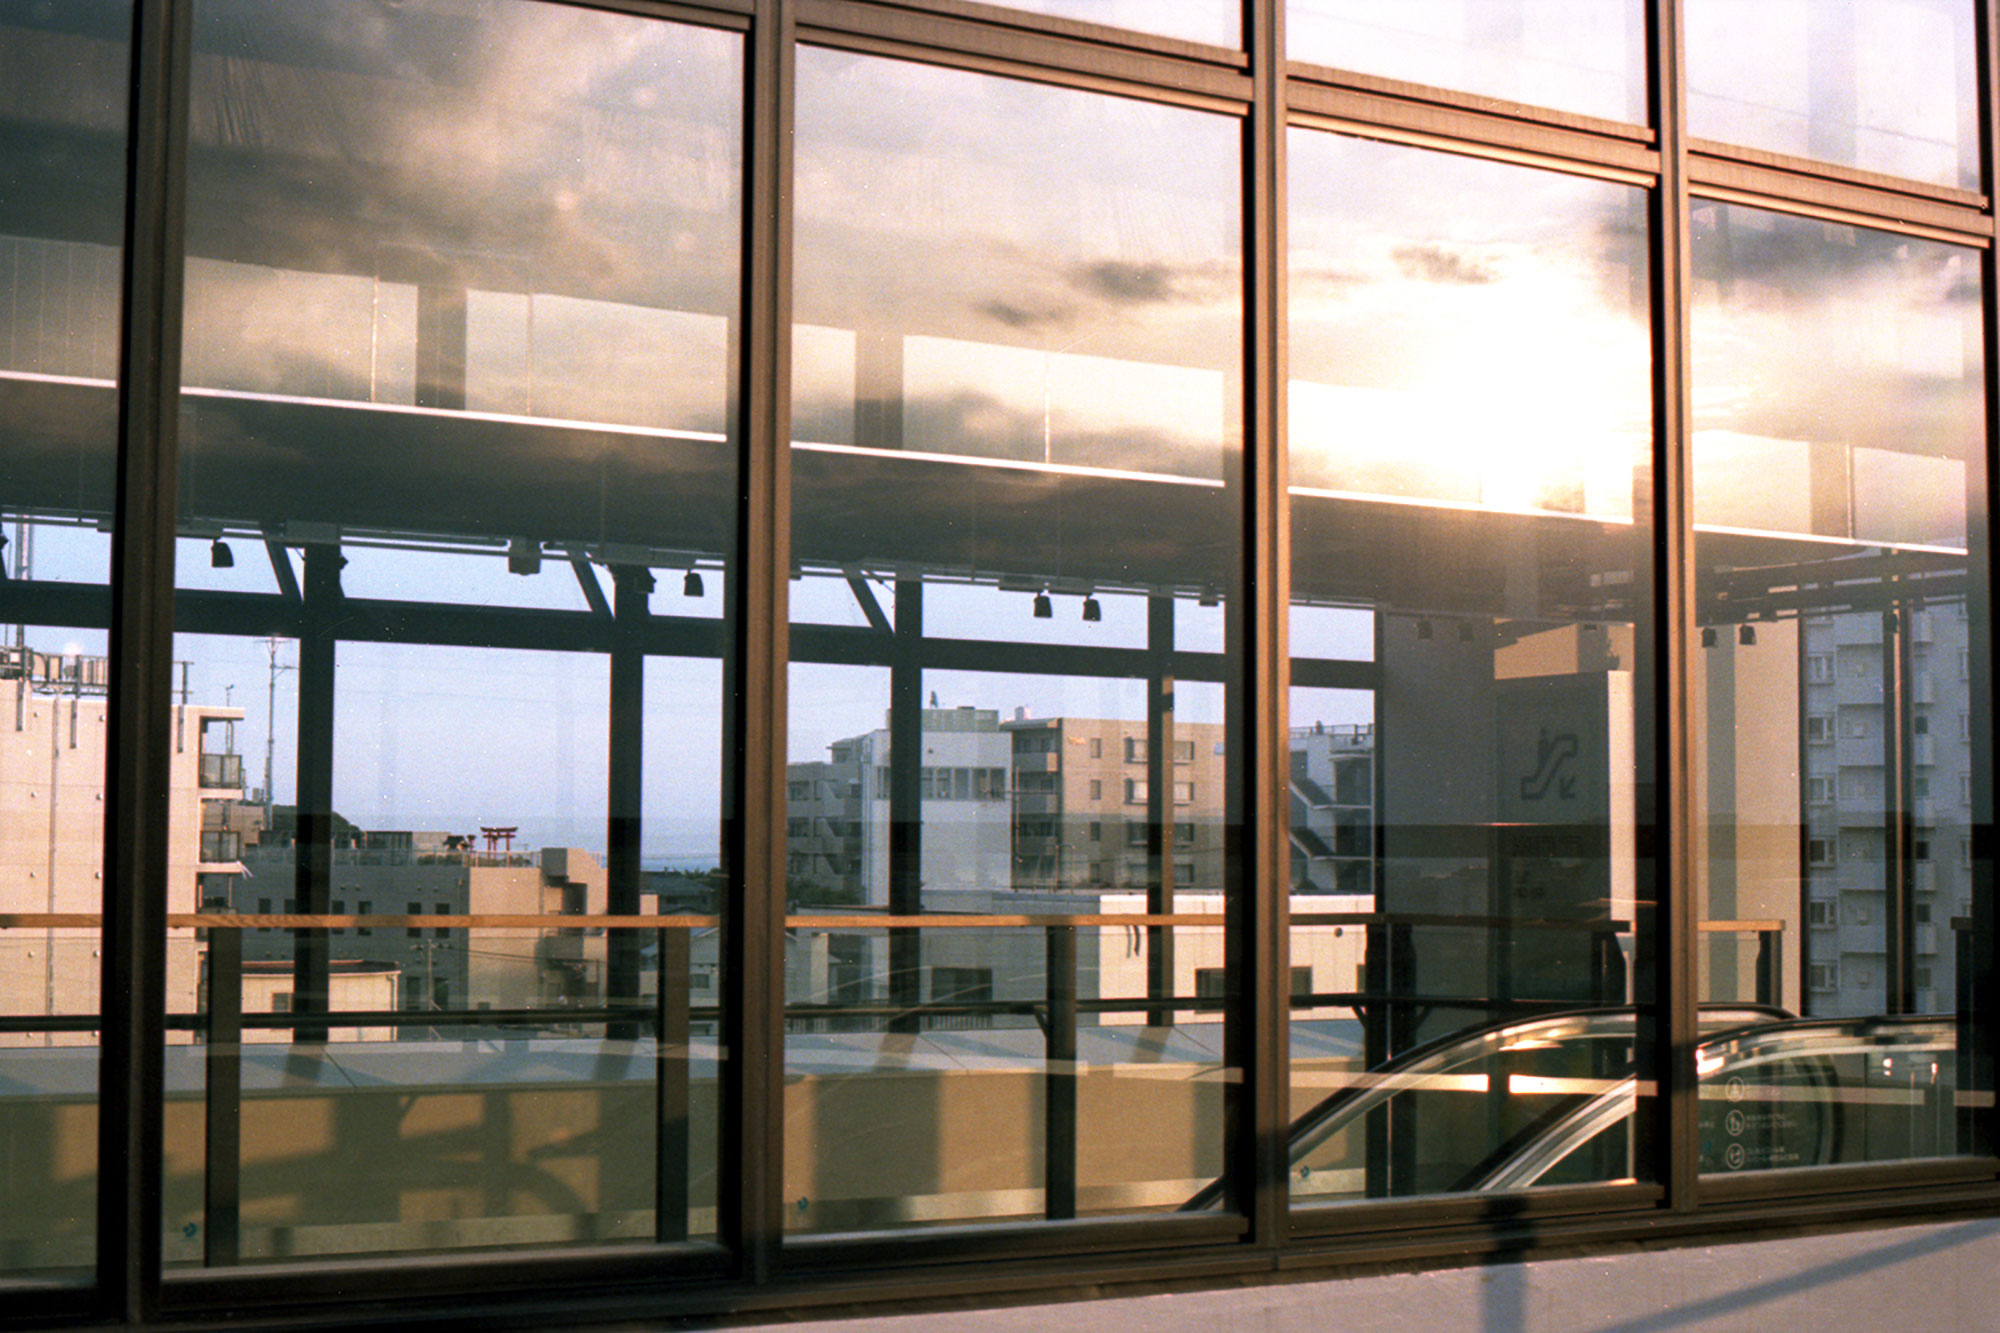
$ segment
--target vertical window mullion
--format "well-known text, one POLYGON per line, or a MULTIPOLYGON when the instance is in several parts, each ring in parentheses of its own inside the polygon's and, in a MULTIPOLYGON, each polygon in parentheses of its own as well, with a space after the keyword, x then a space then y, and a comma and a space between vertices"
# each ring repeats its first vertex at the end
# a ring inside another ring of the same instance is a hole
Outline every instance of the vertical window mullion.
MULTIPOLYGON (((1992 1096, 1995 1069, 2000 1066, 2000 1024, 1994 1021, 2000 958, 1996 958, 1995 884, 1994 783, 1992 588, 2000 574, 1990 533, 1986 543, 1986 578, 1968 581, 1967 622, 1981 629, 1968 635, 1966 672, 1972 683, 1964 727, 1969 744, 1968 820, 1973 838, 1970 870, 1972 943, 1965 953, 1971 975, 1960 979, 1959 1009, 1972 1021, 1961 1023, 1961 1038, 1973 1047, 1962 1053, 1958 1087, 1987 1093, 1983 1107, 1976 1102, 1961 1112, 1971 1132, 1960 1140, 1965 1152, 1993 1155, 2000 1138, 1992 1096)), ((1996 466, 1996 440, 2000 440, 2000 211, 1991 204, 2000 185, 2000 0, 1977 0, 1976 37, 1981 183, 1988 196, 1988 219, 1995 241, 1981 256, 1981 329, 1984 346, 1985 446, 1985 512, 1990 516, 2000 504, 2000 466, 1996 466)))
POLYGON ((166 898, 162 888, 167 854, 171 773, 172 608, 176 506, 176 418, 181 349, 182 231, 191 6, 183 0, 136 0, 134 22, 118 381, 117 473, 112 545, 111 677, 106 775, 98 1199, 98 1274, 102 1313, 130 1323, 150 1319, 158 1309, 161 1282, 166 898))
POLYGON ((736 1252, 742 1277, 759 1282, 771 1275, 781 1235, 783 1010, 784 1006, 785 739, 789 555, 789 399, 791 118, 795 28, 790 0, 762 0, 753 21, 747 85, 743 324, 735 421, 740 434, 741 500, 737 531, 733 656, 725 682, 725 750, 736 762, 727 835, 731 899, 726 915, 722 1145, 721 1238, 736 1252))
POLYGON ((1244 828, 1245 847, 1228 900, 1235 906, 1229 936, 1239 958, 1240 1000, 1230 1020, 1228 1065, 1245 1069, 1244 1112, 1234 1125, 1230 1149, 1253 1244, 1274 1245, 1284 1239, 1289 1215, 1287 1150, 1289 1134, 1286 935, 1289 876, 1287 700, 1290 662, 1287 636, 1290 572, 1284 433, 1285 246, 1283 0, 1251 0, 1247 11, 1253 94, 1249 121, 1246 184, 1246 485, 1245 595, 1229 599, 1230 630, 1247 651, 1243 687, 1235 693, 1243 712, 1228 733, 1246 738, 1245 770, 1229 790, 1246 808, 1226 815, 1227 826, 1244 828))
POLYGON ((1639 654, 1643 666, 1656 670, 1659 689, 1653 762, 1655 807, 1637 813, 1641 826, 1652 825, 1658 839, 1652 898, 1658 917, 1652 945, 1656 974, 1651 1070, 1657 1087, 1654 1158, 1671 1209, 1695 1207, 1698 1141, 1695 1047, 1697 1038, 1696 905, 1694 901, 1692 755, 1689 679, 1694 571, 1688 372, 1690 361, 1688 298, 1691 285, 1683 38, 1680 0, 1650 0, 1652 108, 1661 166, 1653 203, 1653 265, 1655 516, 1657 551, 1653 651, 1639 654))

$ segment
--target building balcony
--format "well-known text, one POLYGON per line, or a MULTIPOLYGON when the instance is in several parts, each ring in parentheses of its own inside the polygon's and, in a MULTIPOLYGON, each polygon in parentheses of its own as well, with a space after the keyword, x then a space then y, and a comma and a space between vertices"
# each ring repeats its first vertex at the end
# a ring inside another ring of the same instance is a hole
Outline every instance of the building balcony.
POLYGON ((241 755, 227 753, 205 753, 199 756, 198 783, 202 789, 241 789, 243 785, 243 768, 241 755))

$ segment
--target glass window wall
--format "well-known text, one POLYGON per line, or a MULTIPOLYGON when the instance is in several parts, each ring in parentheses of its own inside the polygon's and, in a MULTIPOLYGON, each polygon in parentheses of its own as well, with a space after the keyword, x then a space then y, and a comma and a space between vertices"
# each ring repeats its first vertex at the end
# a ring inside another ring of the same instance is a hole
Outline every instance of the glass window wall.
POLYGON ((1236 775, 1227 719, 1237 660, 1224 641, 1223 608, 1239 581, 1241 313, 1238 128, 1226 118, 1076 91, 810 49, 800 51, 793 439, 795 583, 787 821, 785 1218, 794 1230, 821 1231, 1176 1208, 1221 1171, 1225 1103, 1237 1071, 1223 1053, 1236 775))
POLYGON ((1285 14, 1287 53, 1293 60, 1612 120, 1643 122, 1647 116, 1645 6, 1633 0, 1288 0, 1285 14))
POLYGON ((1963 718, 1989 716, 1986 687, 1966 669, 1983 624, 1987 466, 1978 254, 1965 247, 1702 200, 1694 211, 1693 396, 1698 642, 1691 665, 1702 998, 1775 1007, 1791 1022, 1748 1029, 1704 1047, 1701 1166, 1718 1173, 1975 1152, 1958 1110, 1984 1089, 1965 1084, 1978 1041, 1969 989, 1976 949, 1971 814, 1987 783, 1963 718))
MULTIPOLYGON (((107 743, 109 728, 110 523, 115 477, 130 6, 111 1, 67 6, 10 6, 0 13, 0 1138, 0 1277, 84 1279, 96 1268, 100 995, 107 743)), ((189 826, 202 776, 195 751, 175 752, 170 800, 176 829, 189 826)), ((177 856, 165 873, 178 890, 193 890, 192 855, 177 856)), ((185 955, 169 964, 184 976, 185 955)))
POLYGON ((527 0, 168 0, 135 8, 165 46, 157 106, 187 105, 186 154, 148 132, 128 163, 129 0, 19 0, 0 11, 0 1261, 16 1321, 148 1307, 195 1319, 423 1290, 571 1292, 673 1283, 691 1318, 778 1273, 815 1271, 857 1301, 911 1290, 885 1268, 1087 1249, 1091 1276, 1130 1282, 1257 1253, 1334 1264, 1410 1218, 1409 1255, 1553 1232, 1615 1243, 1646 1235, 1660 1202, 1730 1228, 1807 1193, 1819 1218, 1991 1192, 1990 292, 1973 1, 1289 0, 1284 64, 1242 63, 1245 28, 1279 7, 1088 0, 811 6, 527 0), (131 1007, 103 1012, 105 852, 159 801, 168 819, 156 857, 115 884, 162 910, 164 1041, 99 1085, 131 1007), (129 284, 183 341, 160 403, 120 401, 120 292, 129 284), (1680 17, 1688 124, 1647 127, 1649 25, 1680 17), (1289 664, 1262 656, 1265 560, 1289 563, 1289 664), (131 1228, 98 1228, 100 1144, 127 1163, 131 1228), (1694 1097, 1659 1098, 1667 1030, 1693 1024, 1694 1097), (136 664, 170 665, 170 693, 137 706, 113 684, 136 664), (171 790, 113 793, 114 740, 171 790), (1685 662, 1665 661, 1663 603, 1688 612, 1685 662), (1279 458, 1291 492, 1265 525, 1257 499, 1279 458), (1263 94, 1298 118, 1270 159, 1263 94), (170 531, 113 532, 161 495, 170 531), (738 594, 778 579, 790 625, 738 594), (1106 40, 1043 41, 1073 18, 1106 40), (732 809, 776 777, 781 805, 732 809))
POLYGON ((1177 0, 1169 5, 1143 0, 991 0, 1003 7, 1232 48, 1242 47, 1242 17, 1240 0, 1177 0))
POLYGON ((1297 129, 1290 139, 1290 411, 1294 624, 1290 734, 1292 1069, 1291 1198, 1296 1205, 1648 1177, 1652 1163, 1632 1130, 1651 1094, 1651 869, 1637 831, 1652 816, 1638 804, 1653 706, 1645 663, 1650 603, 1651 369, 1645 195, 1631 186, 1297 129))
POLYGON ((177 622, 189 745, 199 738, 204 788, 186 826, 191 874, 170 905, 176 959, 167 1005, 185 1034, 169 1051, 167 1258, 212 1266, 320 1256, 696 1237, 714 1232, 722 794, 721 659, 736 468, 728 416, 738 285, 742 39, 729 33, 554 4, 200 2, 194 16, 177 622))
POLYGON ((1980 135, 1977 123, 1975 2, 1969 0, 1685 0, 1689 133, 1694 136, 1967 190, 1979 189, 1980 135))

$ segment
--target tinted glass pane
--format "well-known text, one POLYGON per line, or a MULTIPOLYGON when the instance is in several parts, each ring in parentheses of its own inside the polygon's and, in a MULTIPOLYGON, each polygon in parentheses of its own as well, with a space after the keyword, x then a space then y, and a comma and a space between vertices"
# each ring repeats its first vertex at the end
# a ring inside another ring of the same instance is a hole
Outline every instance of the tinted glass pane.
POLYGON ((1232 875, 1224 850, 1237 782, 1227 730, 1235 661, 1221 621, 1236 582, 1241 322, 1238 126, 1218 116, 981 76, 806 49, 800 53, 793 474, 796 560, 787 817, 786 1216, 801 1231, 1178 1207, 1220 1171, 1228 1080, 1218 1021, 1231 998, 1223 951, 1232 875))
POLYGON ((1684 7, 1691 135, 1965 189, 1979 188, 1974 4, 1965 0, 1689 0, 1684 7))
POLYGON ((1986 796, 1975 737, 1989 703, 1972 665, 1982 624, 1986 476, 1978 254, 1955 246, 1702 201, 1695 208, 1694 393, 1698 644, 1692 664, 1703 999, 1774 1004, 1801 1021, 1717 1041, 1704 1060, 1702 1167, 1719 1172, 1975 1152, 1958 1123, 1965 1087, 1957 1052, 1972 1034, 1966 961, 1974 955, 1972 812, 1986 796))
MULTIPOLYGON (((109 520, 113 503, 130 25, 130 5, 108 1, 73 5, 12 5, 0 10, 0 577, 0 915, 0 1216, 0 1276, 87 1278, 95 1256, 105 772, 108 730, 109 520)), ((200 762, 192 744, 173 756, 169 893, 191 902, 193 838, 187 815, 195 808, 200 762)), ((191 995, 193 952, 180 946, 168 957, 169 984, 191 995)))
POLYGON ((1290 144, 1291 420, 1294 622, 1291 708, 1293 1197, 1299 1204, 1639 1178, 1650 1170, 1633 1118, 1651 1080, 1644 1004, 1651 874, 1638 837, 1652 690, 1644 672, 1650 578, 1650 355, 1644 194, 1624 186, 1397 146, 1294 130, 1290 144))
POLYGON ((1242 46, 1241 0, 1176 0, 1170 5, 1151 0, 990 0, 1004 7, 1233 48, 1242 46))
POLYGON ((1287 53, 1294 60, 1610 119, 1638 122, 1646 119, 1645 7, 1636 0, 1288 0, 1285 18, 1287 53))
POLYGON ((188 939, 200 980, 169 1007, 205 1038, 201 1060, 170 1060, 168 1258, 214 1265, 302 1256, 680 1238, 714 1229, 718 867, 722 808, 720 626, 735 483, 727 410, 738 273, 741 44, 736 35, 567 6, 203 1, 195 9, 177 617, 182 697, 205 723, 199 907, 232 920, 188 939))

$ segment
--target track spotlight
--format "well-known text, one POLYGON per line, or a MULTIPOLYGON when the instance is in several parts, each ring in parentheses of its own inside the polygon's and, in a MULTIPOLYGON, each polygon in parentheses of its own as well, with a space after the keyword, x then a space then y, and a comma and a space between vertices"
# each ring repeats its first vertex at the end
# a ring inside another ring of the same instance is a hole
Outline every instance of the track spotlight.
POLYGON ((219 569, 233 568, 234 564, 233 552, 224 540, 217 538, 212 542, 210 554, 211 567, 219 569))
POLYGON ((1053 615, 1052 603, 1047 591, 1037 593, 1033 603, 1033 616, 1037 619, 1050 619, 1053 615))
POLYGON ((685 576, 683 587, 684 596, 691 597, 700 597, 704 595, 704 586, 703 581, 698 571, 690 568, 685 576))
POLYGON ((1082 605, 1082 620, 1089 622, 1096 622, 1101 621, 1101 607, 1093 595, 1087 595, 1082 605))
POLYGON ((1714 626, 1702 627, 1701 634, 1701 645, 1705 648, 1714 648, 1717 644, 1717 634, 1714 626))
POLYGON ((510 573, 525 576, 539 574, 541 567, 541 550, 539 541, 523 537, 510 539, 508 554, 508 568, 510 573))
POLYGON ((1213 608, 1220 605, 1220 594, 1213 590, 1205 590, 1198 595, 1197 605, 1204 608, 1213 608))
POLYGON ((1750 624, 1746 623, 1739 627, 1738 636, 1738 643, 1743 646, 1752 646, 1756 644, 1757 640, 1755 628, 1750 624))

